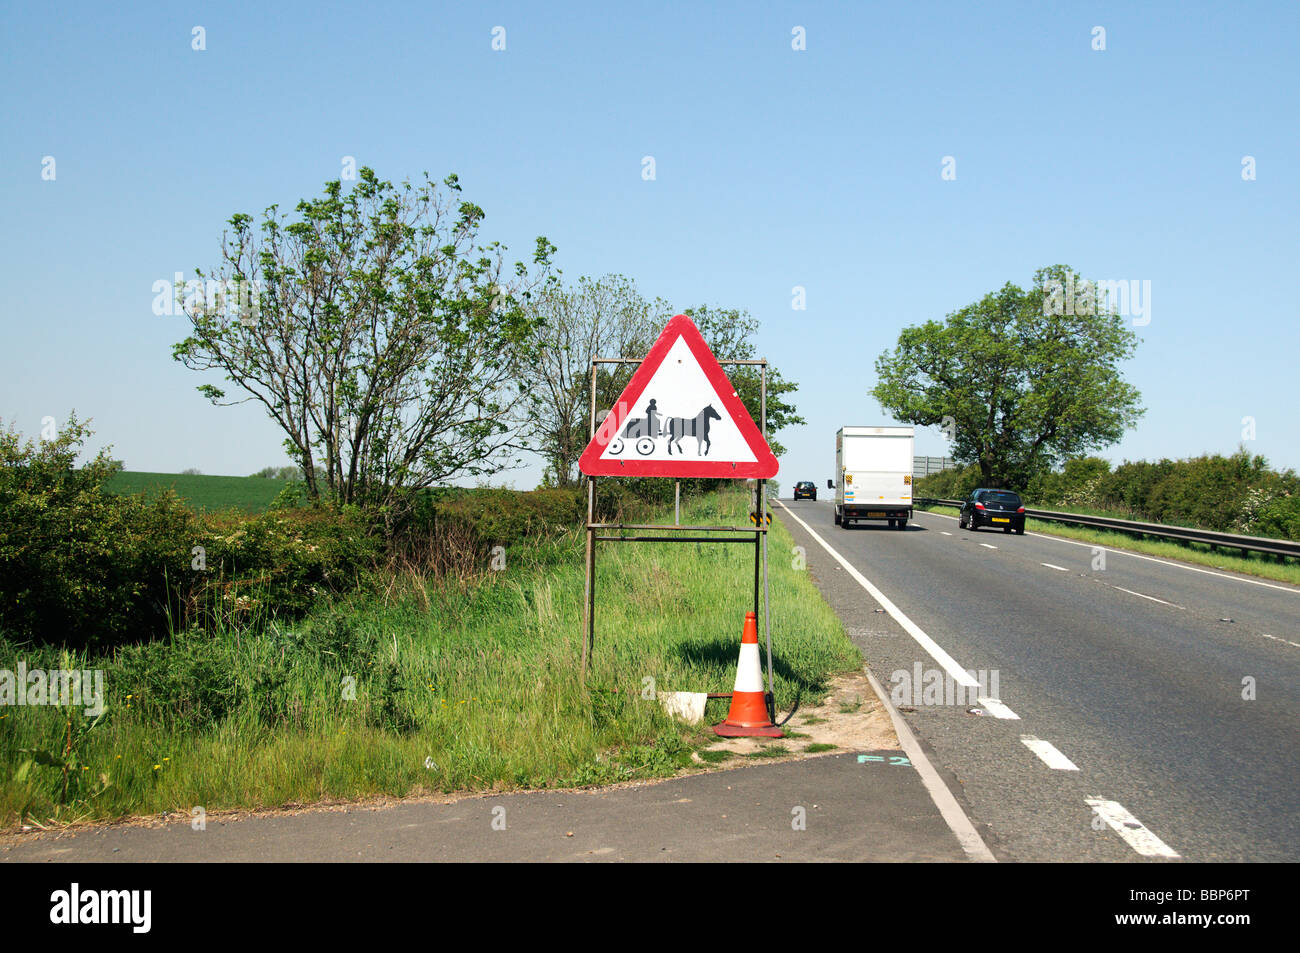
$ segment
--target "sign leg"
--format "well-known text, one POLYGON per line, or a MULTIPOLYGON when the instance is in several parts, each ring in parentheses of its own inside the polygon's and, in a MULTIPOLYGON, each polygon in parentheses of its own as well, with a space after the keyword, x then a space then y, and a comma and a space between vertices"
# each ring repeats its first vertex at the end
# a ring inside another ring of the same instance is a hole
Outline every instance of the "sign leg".
MULTIPOLYGON (((586 581, 585 585, 583 641, 580 680, 585 687, 585 677, 590 664, 590 655, 594 648, 594 598, 595 576, 595 530, 588 527, 586 543, 586 581)), ((594 514, 595 478, 588 478, 588 495, 587 522, 589 526, 594 522, 594 514)))

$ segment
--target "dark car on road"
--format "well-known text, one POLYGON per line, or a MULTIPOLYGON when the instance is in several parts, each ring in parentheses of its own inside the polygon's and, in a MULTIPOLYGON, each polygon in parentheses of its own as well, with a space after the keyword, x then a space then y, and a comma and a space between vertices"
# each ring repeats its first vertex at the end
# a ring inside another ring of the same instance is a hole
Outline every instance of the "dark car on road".
POLYGON ((810 499, 815 501, 817 497, 817 489, 815 484, 810 481, 800 481, 795 484, 793 498, 794 500, 805 499, 810 499))
POLYGON ((1014 532, 1023 536, 1025 529, 1025 508, 1018 494, 1007 490, 980 488, 975 490, 963 503, 960 513, 959 526, 963 529, 977 530, 981 526, 1000 528, 1006 533, 1014 532))

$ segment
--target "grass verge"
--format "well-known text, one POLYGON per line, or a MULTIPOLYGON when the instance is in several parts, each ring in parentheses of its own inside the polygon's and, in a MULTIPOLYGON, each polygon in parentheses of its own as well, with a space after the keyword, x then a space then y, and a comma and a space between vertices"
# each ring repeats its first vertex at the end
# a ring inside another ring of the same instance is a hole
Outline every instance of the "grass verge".
MULTIPOLYGON (((1300 561, 1284 558, 1280 560, 1267 554, 1235 555, 1212 551, 1206 545, 1140 538, 1125 533, 1072 526, 1029 518, 1026 522, 1026 530, 1086 542, 1105 547, 1130 551, 1227 571, 1252 575, 1283 582, 1300 585, 1300 561)), ((960 513, 955 507, 932 506, 925 511, 955 516, 960 513)))
MULTIPOLYGON (((505 568, 468 583, 409 580, 386 594, 354 597, 316 611, 300 622, 206 635, 181 633, 167 642, 125 648, 102 658, 0 642, 0 670, 83 669, 103 672, 104 712, 97 720, 73 706, 4 706, 0 715, 0 827, 110 819, 169 811, 249 809, 368 797, 593 785, 670 775, 693 764, 690 754, 713 735, 667 718, 645 690, 728 691, 733 681, 743 617, 752 600, 753 549, 737 544, 599 544, 595 651, 585 690, 579 683, 583 578, 583 534, 577 530, 556 541, 507 548, 505 568)), ((777 708, 821 700, 832 675, 859 667, 859 654, 805 572, 794 569, 792 537, 777 523, 768 539, 777 708)), ((684 522, 741 524, 747 516, 747 495, 726 492, 684 505, 684 522)), ((721 720, 727 701, 713 700, 708 719, 721 720)))

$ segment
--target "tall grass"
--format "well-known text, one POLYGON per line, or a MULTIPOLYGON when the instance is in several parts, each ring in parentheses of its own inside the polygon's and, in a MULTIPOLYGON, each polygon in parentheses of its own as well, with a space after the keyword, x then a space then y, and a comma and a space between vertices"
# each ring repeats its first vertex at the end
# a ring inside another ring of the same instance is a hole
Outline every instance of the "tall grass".
MULTIPOLYGON (((170 641, 119 649, 109 658, 78 658, 78 667, 105 669, 106 713, 95 725, 80 710, 0 707, 0 824, 61 822, 203 808, 212 811, 373 796, 582 785, 669 774, 683 766, 706 734, 667 718, 645 690, 730 691, 744 612, 752 606, 753 548, 735 544, 599 543, 595 648, 585 687, 577 672, 582 644, 583 534, 576 529, 561 539, 510 546, 502 570, 437 583, 410 569, 384 591, 322 607, 294 626, 270 621, 255 629, 226 627, 214 635, 177 633, 170 641), (77 778, 64 794, 64 768, 32 761, 36 751, 66 766, 73 723, 77 778)), ((822 698, 832 674, 858 666, 859 658, 837 619, 792 557, 793 540, 778 523, 768 538, 777 707, 822 698)), ((742 493, 721 493, 685 504, 684 522, 744 522, 748 502, 742 493)), ((58 652, 0 643, 0 668, 60 667, 58 652)), ((714 701, 708 715, 721 719, 726 701, 714 701)))

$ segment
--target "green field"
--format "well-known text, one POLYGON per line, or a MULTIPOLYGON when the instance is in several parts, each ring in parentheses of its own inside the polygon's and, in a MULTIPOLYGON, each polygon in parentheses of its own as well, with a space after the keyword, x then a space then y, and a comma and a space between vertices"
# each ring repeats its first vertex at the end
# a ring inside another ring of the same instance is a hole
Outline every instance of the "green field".
POLYGON ((290 485, 289 481, 254 477, 220 476, 154 473, 139 471, 123 471, 114 475, 106 485, 111 492, 123 494, 143 493, 150 494, 169 488, 195 509, 207 510, 234 509, 249 513, 264 512, 283 489, 290 485))
MULTIPOLYGON (((324 606, 301 622, 207 636, 183 633, 171 641, 119 649, 112 658, 86 659, 0 642, 0 667, 103 668, 107 712, 96 725, 78 709, 11 706, 0 720, 0 826, 102 819, 170 810, 254 808, 335 799, 600 784, 672 774, 692 765, 691 752, 715 740, 709 731, 670 720, 645 691, 730 691, 734 678, 743 618, 752 598, 753 549, 737 544, 599 544, 598 623, 592 668, 585 689, 580 683, 584 536, 577 528, 557 541, 512 544, 503 569, 471 580, 396 580, 390 592, 324 606)), ((777 521, 770 537, 772 620, 778 709, 820 701, 832 675, 860 667, 860 655, 794 555, 792 538, 777 521)), ((747 496, 743 492, 688 501, 683 522, 738 524, 746 520, 747 496)), ((725 717, 726 700, 713 700, 706 714, 714 723, 725 717)))

